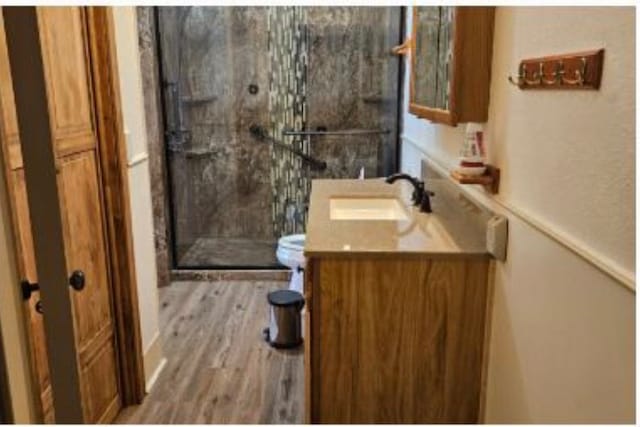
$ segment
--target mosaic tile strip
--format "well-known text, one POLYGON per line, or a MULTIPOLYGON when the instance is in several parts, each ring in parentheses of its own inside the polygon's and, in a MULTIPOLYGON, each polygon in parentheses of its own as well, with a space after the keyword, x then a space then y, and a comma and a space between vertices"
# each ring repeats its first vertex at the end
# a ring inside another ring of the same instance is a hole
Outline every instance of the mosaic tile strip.
MULTIPOLYGON (((306 100, 308 53, 308 36, 306 20, 306 10, 302 7, 270 7, 268 21, 270 72, 269 110, 270 114, 270 134, 278 141, 304 153, 309 154, 308 142, 305 138, 282 135, 285 129, 304 130, 306 125, 306 100)), ((274 145, 271 154, 271 177, 273 196, 272 211, 273 229, 276 237, 286 234, 303 233, 306 219, 307 204, 310 187, 308 168, 299 157, 288 151, 274 145)))

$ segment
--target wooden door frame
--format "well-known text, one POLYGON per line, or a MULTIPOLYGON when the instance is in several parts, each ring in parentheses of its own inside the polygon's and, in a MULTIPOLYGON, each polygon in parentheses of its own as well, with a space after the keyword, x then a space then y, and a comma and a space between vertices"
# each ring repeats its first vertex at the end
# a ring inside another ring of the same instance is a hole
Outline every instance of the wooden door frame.
POLYGON ((120 390, 123 406, 141 403, 145 393, 145 382, 139 308, 133 247, 133 241, 126 147, 126 143, 121 105, 114 22, 111 7, 87 7, 87 32, 88 36, 98 139, 98 143, 108 236, 109 259, 112 282, 120 381, 120 390))
MULTIPOLYGON (((123 406, 140 403, 145 396, 145 380, 134 257, 126 149, 120 95, 115 39, 115 27, 110 7, 86 7, 86 29, 95 116, 95 126, 97 135, 101 186, 103 191, 104 213, 106 218, 108 258, 111 282, 118 364, 119 390, 123 406)), ((39 406, 40 398, 34 390, 34 402, 39 406)))

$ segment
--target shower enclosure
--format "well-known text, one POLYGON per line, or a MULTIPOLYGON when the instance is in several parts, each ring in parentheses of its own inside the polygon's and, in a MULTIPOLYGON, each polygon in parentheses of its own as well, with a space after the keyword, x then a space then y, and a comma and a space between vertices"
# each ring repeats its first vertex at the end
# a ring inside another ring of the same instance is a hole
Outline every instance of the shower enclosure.
POLYGON ((391 48, 401 42, 403 13, 401 7, 160 7, 156 9, 164 108, 165 142, 168 169, 174 268, 278 268, 274 251, 281 235, 304 232, 311 181, 315 178, 356 178, 362 171, 366 177, 384 176, 396 170, 399 120, 400 60, 391 54, 391 48))

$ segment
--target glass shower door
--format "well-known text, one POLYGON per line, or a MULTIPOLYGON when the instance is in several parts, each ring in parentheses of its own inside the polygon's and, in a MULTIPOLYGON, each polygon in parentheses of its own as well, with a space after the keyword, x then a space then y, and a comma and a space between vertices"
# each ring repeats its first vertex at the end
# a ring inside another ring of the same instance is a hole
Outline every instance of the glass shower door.
POLYGON ((400 61, 389 50, 401 40, 401 9, 397 7, 157 7, 157 14, 165 125, 165 140, 169 185, 174 263, 176 268, 279 268, 275 255, 277 240, 281 235, 304 232, 311 178, 355 178, 362 168, 369 177, 387 174, 395 170, 398 127, 400 61), (365 129, 382 131, 366 134, 336 135, 332 131, 365 129), (305 160, 305 156, 327 162, 324 170, 305 160))

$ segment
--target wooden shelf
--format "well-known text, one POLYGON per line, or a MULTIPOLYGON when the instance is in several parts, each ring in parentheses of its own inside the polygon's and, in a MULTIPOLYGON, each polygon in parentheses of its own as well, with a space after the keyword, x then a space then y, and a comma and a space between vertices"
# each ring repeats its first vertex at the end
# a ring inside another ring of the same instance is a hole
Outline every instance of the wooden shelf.
POLYGON ((497 194, 499 189, 500 175, 500 169, 490 165, 486 165, 486 172, 482 175, 474 176, 464 175, 455 170, 451 171, 450 176, 460 184, 476 184, 483 185, 486 190, 493 194, 497 194))

